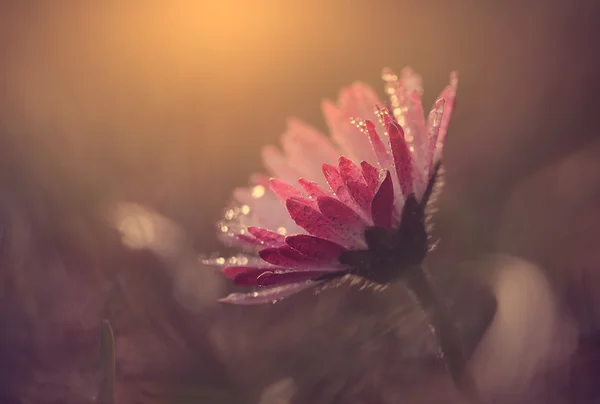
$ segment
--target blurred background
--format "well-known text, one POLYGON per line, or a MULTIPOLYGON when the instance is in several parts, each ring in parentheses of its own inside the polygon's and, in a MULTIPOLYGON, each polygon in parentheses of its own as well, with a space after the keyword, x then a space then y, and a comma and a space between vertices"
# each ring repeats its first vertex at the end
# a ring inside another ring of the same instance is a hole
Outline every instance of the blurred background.
MULTIPOLYGON (((215 237, 215 224, 235 187, 246 184, 250 173, 261 171, 260 148, 277 143, 287 116, 295 116, 325 130, 319 104, 323 98, 335 99, 340 88, 360 79, 382 92, 381 68, 411 66, 422 75, 425 85, 424 104, 430 106, 454 69, 460 73, 458 102, 445 151, 446 183, 435 232, 442 241, 430 265, 465 331, 467 345, 474 350, 494 315, 491 254, 513 254, 537 265, 548 280, 559 312, 577 329, 573 352, 559 372, 547 360, 526 392, 505 402, 584 403, 600 401, 595 375, 600 371, 600 303, 597 296, 600 277, 600 140, 597 126, 600 59, 596 43, 600 6, 592 1, 501 2, 460 0, 448 2, 399 1, 221 1, 89 2, 2 2, 0 6, 0 326, 0 403, 94 403, 98 382, 98 342, 101 319, 110 318, 116 334, 119 402, 346 403, 451 402, 451 390, 421 317, 404 290, 379 294, 354 290, 337 290, 261 308, 221 307, 212 302, 230 289, 218 275, 197 263, 196 254, 227 253, 215 237), (144 218, 153 248, 139 248, 124 241, 119 227, 132 209, 144 218)), ((524 328, 535 325, 536 318, 526 318, 524 328)))

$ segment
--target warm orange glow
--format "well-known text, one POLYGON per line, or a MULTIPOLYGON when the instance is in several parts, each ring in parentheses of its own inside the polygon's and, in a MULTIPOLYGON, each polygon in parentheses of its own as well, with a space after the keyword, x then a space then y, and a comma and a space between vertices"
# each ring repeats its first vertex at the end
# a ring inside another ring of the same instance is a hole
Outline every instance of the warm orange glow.
MULTIPOLYGON (((80 134, 98 130, 95 126, 101 123, 109 132, 119 134, 130 157, 141 158, 147 151, 139 141, 154 136, 172 137, 176 131, 192 131, 197 140, 211 147, 211 156, 222 156, 231 140, 249 135, 239 128, 223 131, 226 124, 233 124, 225 117, 233 113, 240 118, 236 125, 242 125, 243 117, 254 116, 263 101, 275 100, 276 111, 270 106, 270 119, 262 119, 260 125, 269 125, 264 129, 252 123, 252 136, 262 136, 256 144, 266 144, 265 137, 275 138, 282 129, 285 117, 293 111, 276 100, 296 98, 290 85, 295 82, 310 83, 331 57, 321 45, 323 37, 314 27, 329 24, 316 3, 266 2, 228 1, 173 2, 155 2, 151 8, 130 3, 93 5, 89 3, 73 7, 41 9, 23 18, 26 24, 14 23, 15 41, 8 68, 10 86, 8 90, 14 106, 24 117, 15 124, 37 130, 40 126, 65 135, 73 134, 73 148, 80 149, 80 134), (157 128, 155 118, 167 128, 157 128), (193 119, 203 121, 202 130, 193 119)), ((318 112, 318 100, 328 92, 313 86, 302 85, 303 91, 315 92, 314 112, 318 112)), ((344 29, 357 33, 361 27, 346 17, 344 29)), ((327 39, 336 41, 340 34, 333 32, 327 39)), ((377 75, 378 66, 372 70, 377 75)))

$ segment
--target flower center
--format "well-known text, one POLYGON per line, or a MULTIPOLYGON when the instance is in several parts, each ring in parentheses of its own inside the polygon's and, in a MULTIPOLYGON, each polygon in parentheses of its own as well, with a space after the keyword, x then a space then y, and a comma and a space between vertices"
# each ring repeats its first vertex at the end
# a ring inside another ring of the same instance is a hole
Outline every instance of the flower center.
POLYGON ((425 223, 424 205, 419 203, 412 193, 406 200, 403 208, 400 226, 392 231, 377 227, 370 227, 365 232, 365 238, 368 246, 366 250, 349 251, 342 253, 339 259, 341 263, 351 267, 350 273, 357 275, 374 282, 384 284, 399 278, 408 270, 420 265, 425 257, 428 250, 428 238, 425 223))
POLYGON ((364 250, 350 251, 344 252, 339 258, 340 262, 351 267, 349 272, 374 282, 382 284, 386 284, 403 276, 407 272, 420 266, 429 249, 428 236, 425 224, 425 209, 431 198, 439 178, 441 163, 438 162, 434 167, 421 202, 419 203, 414 194, 410 194, 406 199, 404 204, 399 227, 390 231, 379 227, 371 227, 366 229, 365 236, 368 248, 364 250))

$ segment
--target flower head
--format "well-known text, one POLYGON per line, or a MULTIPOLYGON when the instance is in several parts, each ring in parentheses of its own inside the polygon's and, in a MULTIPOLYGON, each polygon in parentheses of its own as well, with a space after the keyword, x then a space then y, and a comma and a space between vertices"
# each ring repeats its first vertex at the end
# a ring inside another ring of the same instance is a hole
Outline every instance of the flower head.
POLYGON ((268 146, 263 151, 264 165, 273 178, 257 175, 252 177, 253 186, 234 190, 235 203, 228 209, 218 227, 227 243, 241 248, 246 253, 229 259, 221 258, 206 261, 222 267, 222 272, 236 284, 256 288, 251 294, 234 293, 222 300, 229 303, 250 304, 276 301, 305 289, 348 277, 382 285, 401 276, 402 272, 421 263, 429 249, 425 210, 438 176, 443 146, 455 99, 457 76, 453 72, 449 85, 443 90, 426 120, 420 98, 422 90, 420 77, 409 68, 405 68, 399 77, 385 69, 383 75, 390 102, 383 104, 372 89, 359 82, 341 92, 337 105, 325 100, 323 110, 331 133, 331 141, 316 129, 292 118, 281 141, 283 150, 268 146))

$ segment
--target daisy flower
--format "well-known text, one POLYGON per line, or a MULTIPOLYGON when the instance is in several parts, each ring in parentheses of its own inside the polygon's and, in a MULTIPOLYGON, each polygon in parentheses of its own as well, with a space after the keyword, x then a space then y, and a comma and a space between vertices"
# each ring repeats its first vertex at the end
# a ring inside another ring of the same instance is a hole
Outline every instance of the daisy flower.
POLYGON ((237 285, 254 288, 250 293, 234 293, 221 300, 228 303, 251 304, 274 302, 306 289, 334 284, 342 280, 361 281, 365 284, 382 286, 411 272, 420 271, 421 263, 431 247, 428 235, 427 208, 439 178, 443 145, 455 100, 458 76, 452 72, 449 84, 443 91, 426 118, 421 102, 421 78, 408 67, 398 76, 387 69, 382 73, 389 102, 382 103, 374 91, 365 84, 357 83, 341 91, 337 104, 324 100, 322 107, 331 135, 330 139, 311 126, 291 118, 281 141, 283 151, 270 145, 263 149, 264 166, 272 178, 255 174, 251 179, 253 186, 234 190, 235 203, 228 208, 218 226, 219 232, 228 245, 241 249, 244 253, 234 257, 210 259, 205 262, 221 266, 223 274, 237 285))
POLYGON ((478 401, 479 397, 457 329, 444 304, 440 302, 424 270, 422 262, 432 247, 429 238, 431 205, 440 189, 442 151, 455 101, 458 80, 455 72, 450 75, 450 84, 443 90, 426 118, 420 99, 422 93, 421 78, 408 67, 397 76, 387 68, 382 73, 389 102, 383 104, 369 86, 359 83, 341 91, 337 105, 325 100, 323 110, 331 135, 331 140, 305 123, 292 118, 281 141, 283 150, 268 146, 263 150, 264 165, 272 177, 254 175, 251 179, 253 186, 234 190, 235 203, 228 208, 218 226, 220 233, 227 244, 241 249, 244 253, 227 259, 223 257, 204 261, 220 266, 224 275, 240 286, 254 288, 251 293, 232 293, 220 301, 237 304, 257 304, 275 302, 309 288, 337 285, 346 280, 364 285, 382 287, 398 279, 404 281, 428 316, 430 327, 438 342, 441 356, 457 388, 472 401, 478 401))

